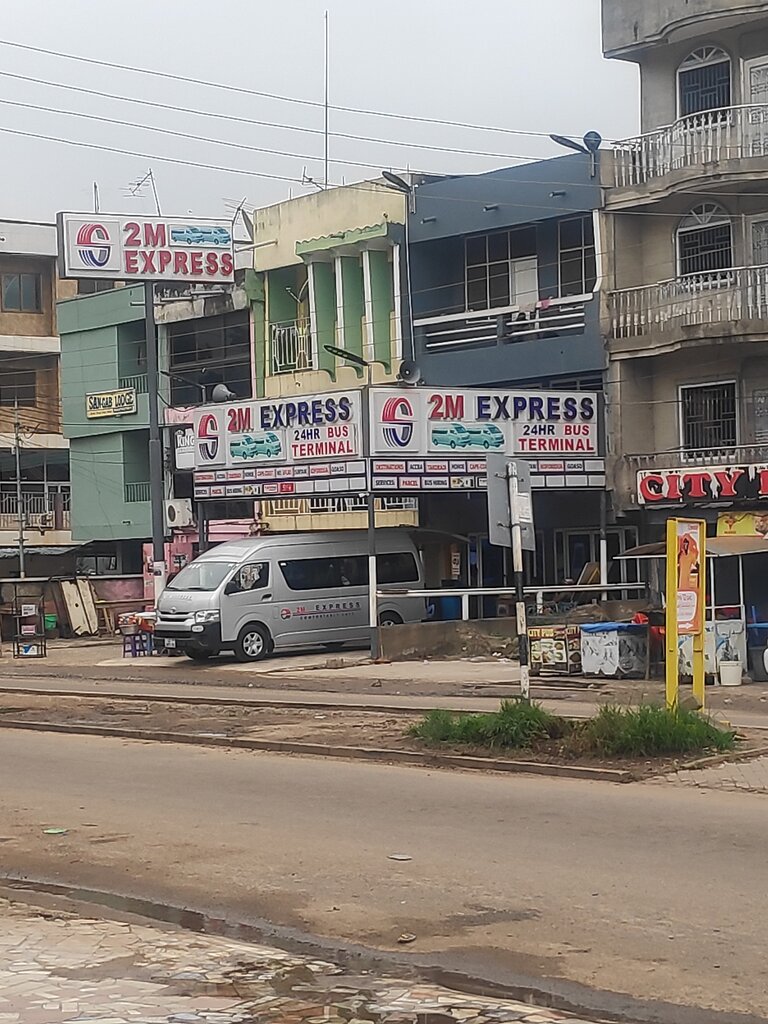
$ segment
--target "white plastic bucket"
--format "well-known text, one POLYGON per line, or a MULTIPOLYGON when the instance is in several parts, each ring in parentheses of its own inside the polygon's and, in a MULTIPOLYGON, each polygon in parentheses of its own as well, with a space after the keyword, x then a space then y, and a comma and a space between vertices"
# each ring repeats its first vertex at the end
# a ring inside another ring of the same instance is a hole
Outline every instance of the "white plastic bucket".
POLYGON ((733 687, 742 685, 742 667, 739 661, 733 662, 721 662, 719 667, 720 683, 722 687, 733 687))

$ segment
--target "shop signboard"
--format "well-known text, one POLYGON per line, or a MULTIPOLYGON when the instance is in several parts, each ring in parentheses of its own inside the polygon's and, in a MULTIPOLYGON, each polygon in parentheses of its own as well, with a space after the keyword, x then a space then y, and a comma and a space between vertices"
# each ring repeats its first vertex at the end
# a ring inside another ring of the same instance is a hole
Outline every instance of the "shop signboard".
POLYGON ((704 655, 706 543, 706 521, 700 520, 672 519, 667 521, 666 550, 666 685, 668 706, 677 705, 679 689, 679 666, 678 637, 693 636, 693 684, 694 694, 703 707, 704 699, 704 655))
POLYGON ((486 490, 488 454, 502 454, 529 462, 533 488, 604 488, 605 470, 601 447, 598 394, 592 392, 534 391, 486 389, 376 388, 371 394, 372 479, 375 491, 486 490))
POLYGON ((135 388, 125 388, 102 392, 85 394, 86 419, 113 417, 136 414, 137 410, 137 397, 135 388))
POLYGON ((367 483, 362 448, 362 411, 360 391, 336 392, 300 399, 259 400, 201 407, 194 412, 195 497, 275 497, 335 492, 366 491, 367 483))
MULTIPOLYGON (((373 388, 370 393, 370 464, 372 487, 377 492, 485 491, 487 483, 487 455, 501 454, 528 462, 532 488, 604 488, 605 467, 598 424, 598 394, 577 392, 404 388, 373 388)), ((290 399, 263 400, 202 407, 194 413, 196 497, 247 496, 310 493, 320 490, 343 490, 351 479, 358 490, 366 490, 361 392, 349 390, 290 399)))
POLYGON ((750 511, 746 512, 723 512, 718 515, 717 532, 717 537, 735 537, 768 538, 768 509, 763 512, 750 511))
POLYGON ((190 471, 194 470, 195 437, 193 428, 190 426, 175 427, 173 433, 174 463, 176 471, 190 471))
POLYGON ((733 466, 691 467, 640 471, 637 476, 637 504, 648 506, 687 506, 716 501, 753 500, 768 498, 768 464, 746 464, 733 466))
POLYGON ((234 279, 234 256, 232 227, 228 222, 186 217, 129 217, 117 215, 86 213, 60 213, 57 217, 61 271, 63 277, 118 279, 128 281, 181 281, 189 283, 231 283, 234 279))

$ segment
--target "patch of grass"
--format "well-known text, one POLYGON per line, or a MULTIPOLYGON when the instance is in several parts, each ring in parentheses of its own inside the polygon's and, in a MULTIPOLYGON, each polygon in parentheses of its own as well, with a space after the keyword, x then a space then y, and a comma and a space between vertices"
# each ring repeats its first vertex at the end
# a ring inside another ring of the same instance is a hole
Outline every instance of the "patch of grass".
POLYGON ((719 727, 708 717, 698 712, 679 707, 671 710, 663 706, 646 704, 635 708, 603 705, 596 716, 580 725, 573 733, 568 745, 573 751, 604 757, 630 757, 647 758, 659 756, 711 751, 723 752, 734 749, 736 742, 736 732, 719 727))
POLYGON ((499 711, 495 713, 479 714, 456 713, 438 709, 429 712, 424 718, 409 729, 409 734, 433 745, 469 745, 494 749, 505 748, 527 749, 537 741, 561 737, 568 728, 568 722, 548 713, 538 703, 529 703, 519 700, 507 700, 502 703, 499 711))
POLYGON ((430 712, 408 730, 409 735, 433 746, 467 746, 492 750, 544 748, 562 758, 649 758, 733 750, 736 745, 736 732, 720 727, 704 714, 680 707, 672 710, 662 706, 648 704, 637 707, 602 706, 593 719, 575 722, 550 714, 537 704, 518 700, 503 701, 498 713, 466 714, 437 709, 430 712), (553 749, 552 740, 560 740, 553 749))

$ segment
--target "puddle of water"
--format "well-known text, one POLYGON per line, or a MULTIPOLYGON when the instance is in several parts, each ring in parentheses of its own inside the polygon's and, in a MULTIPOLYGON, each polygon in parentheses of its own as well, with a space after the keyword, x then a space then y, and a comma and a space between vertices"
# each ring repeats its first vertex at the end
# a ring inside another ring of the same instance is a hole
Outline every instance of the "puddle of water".
POLYGON ((45 882, 0 878, 0 883, 9 890, 48 894, 81 903, 95 905, 120 913, 134 915, 191 931, 261 945, 270 945, 295 954, 332 960, 349 972, 387 974, 422 980, 471 994, 491 998, 506 998, 528 1003, 533 1006, 550 1007, 572 1012, 582 1012, 585 1008, 522 985, 497 983, 463 975, 459 972, 388 953, 382 953, 357 945, 340 946, 321 943, 293 929, 275 927, 265 922, 238 922, 192 910, 158 903, 142 898, 45 882))

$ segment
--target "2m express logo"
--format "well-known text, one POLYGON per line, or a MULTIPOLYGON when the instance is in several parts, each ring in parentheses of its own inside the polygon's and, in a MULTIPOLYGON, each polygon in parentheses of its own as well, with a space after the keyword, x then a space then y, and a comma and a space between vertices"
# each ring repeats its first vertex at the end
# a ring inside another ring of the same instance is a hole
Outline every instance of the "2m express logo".
POLYGON ((220 446, 218 417, 211 413, 206 413, 201 418, 198 425, 197 438, 198 452, 202 461, 212 462, 216 461, 220 446))
POLYGON ((383 438, 387 446, 395 450, 407 448, 411 443, 414 432, 414 411, 410 400, 402 396, 388 398, 382 409, 383 438))
POLYGON ((113 246, 109 231, 102 223, 89 223, 81 226, 76 234, 75 247, 79 260, 86 267, 98 269, 103 268, 109 263, 113 246))

